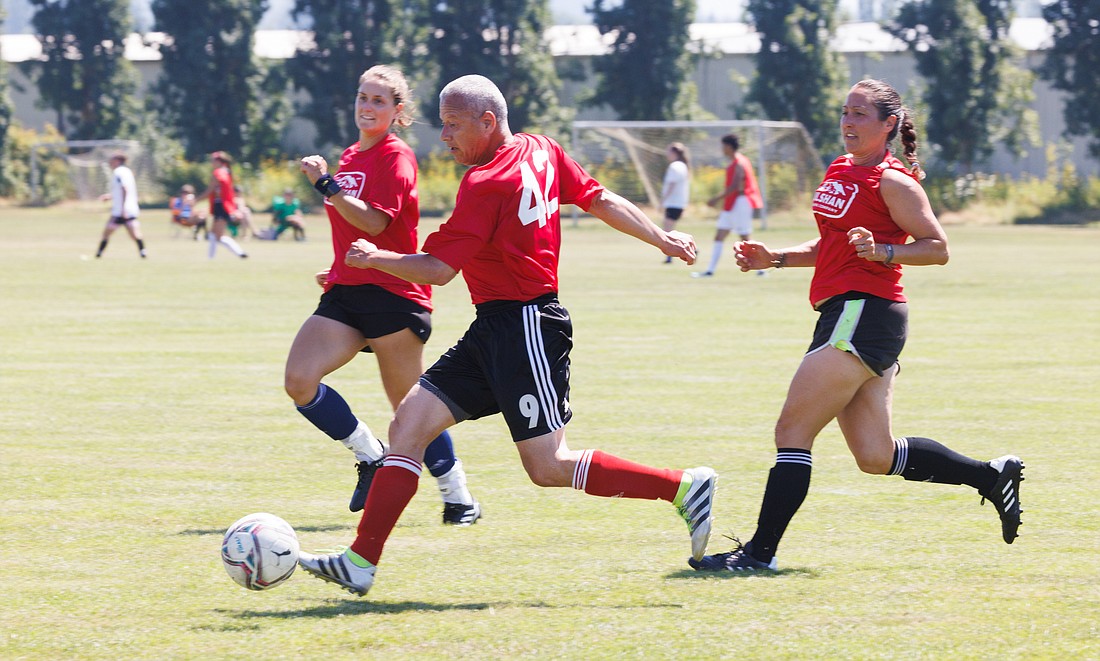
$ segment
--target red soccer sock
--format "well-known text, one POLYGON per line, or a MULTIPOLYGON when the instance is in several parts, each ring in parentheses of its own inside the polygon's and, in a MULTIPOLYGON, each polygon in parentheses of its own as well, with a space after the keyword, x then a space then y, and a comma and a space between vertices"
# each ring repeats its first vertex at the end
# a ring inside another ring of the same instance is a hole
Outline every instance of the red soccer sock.
POLYGON ((400 516, 416 492, 421 471, 421 464, 411 457, 390 454, 386 457, 382 466, 376 472, 369 490, 355 540, 350 546, 351 550, 373 564, 377 566, 386 541, 400 516))
POLYGON ((585 450, 574 471, 573 482, 574 488, 595 496, 647 499, 659 499, 673 502, 680 487, 683 471, 676 469, 659 469, 631 462, 597 450, 585 450))

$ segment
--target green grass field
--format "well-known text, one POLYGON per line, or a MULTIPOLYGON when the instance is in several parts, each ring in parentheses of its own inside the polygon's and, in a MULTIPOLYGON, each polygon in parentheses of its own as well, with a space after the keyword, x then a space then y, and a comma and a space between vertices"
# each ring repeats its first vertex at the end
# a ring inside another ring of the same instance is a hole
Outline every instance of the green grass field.
MULTIPOLYGON (((310 276, 332 259, 325 223, 313 217, 308 242, 244 242, 251 259, 207 258, 205 244, 172 237, 164 211, 145 212, 148 261, 120 231, 101 260, 91 259, 107 211, 97 204, 49 209, 0 208, 0 659, 392 659, 405 658, 537 659, 673 658, 888 659, 1100 658, 1100 228, 949 226, 953 260, 945 267, 906 268, 912 327, 895 400, 895 433, 933 437, 983 460, 1013 451, 1025 458, 1024 525, 1015 545, 1002 543, 996 511, 966 487, 917 484, 858 472, 834 424, 817 440, 812 491, 779 549, 780 573, 768 576, 702 575, 687 569, 687 530, 667 503, 603 499, 530 485, 499 418, 460 424, 453 433, 486 518, 470 529, 444 528, 434 481, 427 478, 390 539, 373 591, 361 600, 300 572, 272 592, 250 593, 230 582, 217 555, 225 526, 246 513, 269 510, 293 523, 306 550, 351 542, 358 517, 345 510, 355 473, 350 455, 299 417, 281 387, 285 351, 320 293, 310 276)), ((808 269, 741 275, 728 254, 714 279, 692 280, 687 267, 662 265, 658 252, 589 220, 565 230, 561 297, 575 319, 570 446, 600 448, 644 463, 676 467, 712 465, 720 474, 712 550, 725 550, 722 531, 750 537, 774 451, 770 432, 815 320, 807 300, 808 269)), ((328 379, 376 431, 384 433, 389 417, 373 358, 365 355, 328 379)), ((460 335, 473 313, 459 280, 437 291, 436 327, 425 356, 433 359, 460 335)), ((810 224, 780 223, 756 237, 779 247, 812 237, 810 224)), ((711 222, 689 218, 683 223, 709 255, 711 222)))

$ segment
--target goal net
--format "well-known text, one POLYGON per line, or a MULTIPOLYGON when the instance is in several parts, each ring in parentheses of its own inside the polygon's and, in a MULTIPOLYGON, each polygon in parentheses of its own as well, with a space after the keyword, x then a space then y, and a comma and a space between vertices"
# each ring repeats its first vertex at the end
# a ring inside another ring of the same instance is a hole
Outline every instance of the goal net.
POLYGON ((692 174, 691 198, 693 204, 704 204, 705 200, 720 193, 725 188, 725 170, 729 163, 722 151, 721 138, 728 133, 738 136, 741 151, 751 160, 764 198, 764 206, 760 213, 765 226, 768 211, 806 206, 823 173, 822 163, 807 132, 801 123, 758 120, 730 120, 726 121, 576 121, 573 125, 571 155, 605 186, 636 203, 659 209, 664 175, 668 165, 666 150, 671 142, 680 142, 686 146, 692 174))
POLYGON ((126 164, 134 173, 140 200, 148 196, 154 196, 159 189, 155 160, 152 155, 140 142, 132 140, 73 140, 62 142, 44 142, 33 145, 31 151, 31 180, 32 196, 37 202, 44 199, 42 187, 44 179, 43 174, 48 163, 58 161, 63 163, 68 176, 68 189, 63 197, 84 200, 93 200, 110 191, 111 168, 108 161, 115 152, 125 154, 127 158, 126 164))

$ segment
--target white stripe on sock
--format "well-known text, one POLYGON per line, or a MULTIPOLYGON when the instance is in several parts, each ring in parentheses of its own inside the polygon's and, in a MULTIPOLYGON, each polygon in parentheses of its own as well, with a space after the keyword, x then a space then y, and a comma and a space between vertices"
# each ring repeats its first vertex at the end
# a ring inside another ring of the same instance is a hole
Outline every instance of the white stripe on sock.
POLYGON ((587 449, 582 452, 581 458, 577 463, 574 471, 572 485, 574 489, 584 491, 586 487, 588 474, 591 465, 592 449, 587 449))

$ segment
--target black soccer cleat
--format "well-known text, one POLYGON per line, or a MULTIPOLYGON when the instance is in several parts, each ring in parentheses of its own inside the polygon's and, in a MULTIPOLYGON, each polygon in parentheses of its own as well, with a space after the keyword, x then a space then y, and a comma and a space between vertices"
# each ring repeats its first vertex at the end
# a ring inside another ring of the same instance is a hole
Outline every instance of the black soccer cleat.
POLYGON ((481 516, 481 510, 478 502, 475 500, 472 504, 452 503, 445 502, 442 517, 443 524, 465 527, 474 524, 481 516))
POLYGON ((769 562, 761 561, 751 555, 751 542, 744 546, 737 538, 731 537, 735 545, 731 551, 722 553, 706 555, 699 560, 692 558, 687 559, 689 566, 698 571, 777 571, 777 560, 774 555, 769 562))
POLYGON ((1022 472, 1025 467, 1023 461, 1018 457, 1011 454, 989 461, 989 466, 998 471, 999 475, 990 492, 982 493, 982 505, 987 499, 993 503, 1000 516, 1002 527, 1002 535, 1005 542, 1011 545, 1018 536, 1018 529, 1021 524, 1021 516, 1022 510, 1019 493, 1020 485, 1024 478, 1022 472))
POLYGON ((363 510, 372 480, 378 468, 382 466, 383 458, 372 461, 359 461, 356 467, 358 475, 357 484, 349 502, 349 510, 352 512, 358 512, 363 510))

